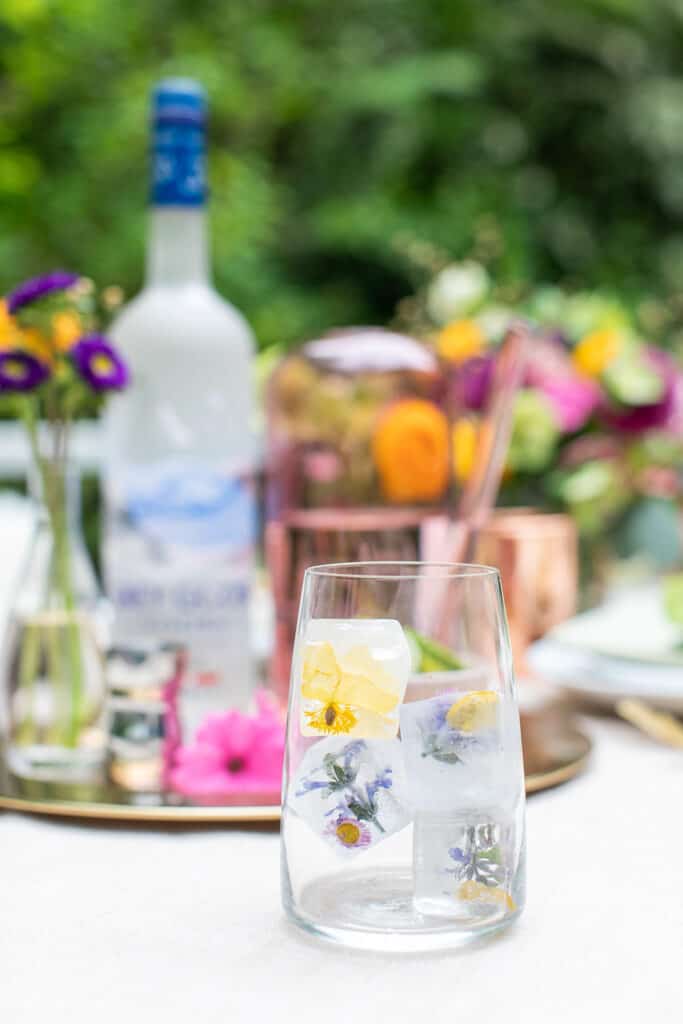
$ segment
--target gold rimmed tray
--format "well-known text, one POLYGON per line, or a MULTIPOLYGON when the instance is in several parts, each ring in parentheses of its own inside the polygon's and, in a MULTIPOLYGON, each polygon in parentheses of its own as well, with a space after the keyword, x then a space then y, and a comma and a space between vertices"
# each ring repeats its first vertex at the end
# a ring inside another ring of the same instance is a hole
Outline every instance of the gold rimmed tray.
MULTIPOLYGON (((225 804, 189 802, 175 794, 133 793, 104 781, 83 783, 44 782, 17 778, 8 771, 0 752, 0 809, 72 818, 154 824, 204 825, 209 824, 271 824, 280 822, 280 807, 274 795, 264 795, 262 801, 225 804)), ((575 727, 570 716, 563 710, 553 706, 521 715, 527 793, 533 793, 565 783, 583 771, 587 763, 591 747, 590 740, 575 727)))

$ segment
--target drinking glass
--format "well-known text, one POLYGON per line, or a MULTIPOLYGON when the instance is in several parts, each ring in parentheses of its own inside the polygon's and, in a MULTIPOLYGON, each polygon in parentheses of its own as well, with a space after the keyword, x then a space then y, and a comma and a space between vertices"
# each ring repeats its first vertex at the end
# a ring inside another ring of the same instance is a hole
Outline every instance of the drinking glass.
POLYGON ((301 928, 349 946, 383 950, 421 950, 454 947, 511 922, 524 904, 524 781, 519 720, 500 577, 497 570, 485 566, 419 562, 368 562, 314 566, 305 572, 292 664, 282 816, 282 893, 286 913, 301 928))

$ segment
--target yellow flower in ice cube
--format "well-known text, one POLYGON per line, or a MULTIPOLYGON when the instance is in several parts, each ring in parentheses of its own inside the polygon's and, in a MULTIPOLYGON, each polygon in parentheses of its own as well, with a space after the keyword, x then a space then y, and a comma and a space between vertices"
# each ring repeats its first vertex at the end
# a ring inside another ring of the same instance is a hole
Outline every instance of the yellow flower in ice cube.
POLYGON ((515 911, 517 907, 511 896, 505 889, 491 886, 472 880, 467 880, 460 885, 457 893, 458 899, 469 902, 481 902, 500 906, 510 911, 515 911))
POLYGON ((309 706, 303 708, 302 727, 303 735, 338 734, 370 738, 392 737, 397 734, 398 720, 395 712, 402 698, 405 682, 388 672, 372 654, 367 645, 357 645, 339 656, 329 641, 314 641, 306 643, 303 653, 301 696, 309 706))
POLYGON ((446 721, 450 727, 464 733, 473 733, 492 728, 496 725, 498 702, 498 694, 493 691, 480 690, 470 692, 455 702, 448 711, 446 721))

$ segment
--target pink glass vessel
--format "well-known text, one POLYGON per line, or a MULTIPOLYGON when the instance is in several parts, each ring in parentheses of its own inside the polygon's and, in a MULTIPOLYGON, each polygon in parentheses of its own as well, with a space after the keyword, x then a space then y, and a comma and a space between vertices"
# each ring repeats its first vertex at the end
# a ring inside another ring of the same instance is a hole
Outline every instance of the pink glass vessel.
POLYGON ((450 441, 447 381, 435 353, 411 337, 370 327, 336 331, 304 344, 280 364, 271 379, 268 396, 269 458, 266 503, 266 554, 272 578, 276 607, 276 648, 272 665, 273 681, 284 696, 287 689, 300 586, 307 567, 322 562, 418 558, 432 516, 442 518, 450 490, 450 441))

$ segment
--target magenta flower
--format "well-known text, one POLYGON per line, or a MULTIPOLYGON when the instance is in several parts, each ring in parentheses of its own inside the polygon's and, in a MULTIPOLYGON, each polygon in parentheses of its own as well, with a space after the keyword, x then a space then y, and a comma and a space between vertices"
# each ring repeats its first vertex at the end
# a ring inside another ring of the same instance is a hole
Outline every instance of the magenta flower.
POLYGON ((232 796, 251 794, 274 794, 280 790, 285 738, 283 721, 273 700, 263 690, 257 694, 257 714, 248 715, 235 711, 208 717, 198 732, 195 745, 178 749, 175 765, 170 772, 171 787, 190 796, 232 796))
POLYGON ((650 365, 660 374, 664 384, 664 392, 658 401, 650 404, 620 408, 610 407, 606 408, 603 415, 605 420, 611 427, 624 434, 637 434, 653 429, 680 429, 683 422, 683 374, 672 357, 659 349, 649 348, 644 353, 650 365))
POLYGON ((562 431, 572 433, 583 427, 600 403, 600 390, 594 381, 582 378, 575 374, 565 376, 546 377, 537 385, 551 405, 558 425, 562 431))
POLYGON ((126 365, 116 351, 106 339, 99 335, 90 335, 79 340, 69 353, 80 375, 95 391, 118 390, 125 388, 129 380, 129 373, 126 365))
POLYGON ((78 280, 78 274, 62 271, 55 271, 48 274, 28 280, 17 287, 9 296, 7 300, 7 309, 10 314, 14 314, 20 309, 56 291, 66 290, 74 285, 78 280))
POLYGON ((30 353, 22 351, 8 351, 0 352, 0 392, 25 392, 33 390, 49 377, 50 372, 47 366, 30 353))
POLYGON ((492 381, 495 362, 495 355, 489 355, 475 357, 468 360, 461 365, 456 379, 456 385, 460 402, 464 408, 475 411, 483 409, 488 399, 492 381))
POLYGON ((561 336, 556 334, 535 338, 532 354, 525 371, 525 385, 542 393, 548 401, 553 411, 557 425, 563 432, 572 433, 584 426, 599 404, 601 392, 597 383, 577 374, 561 336))

